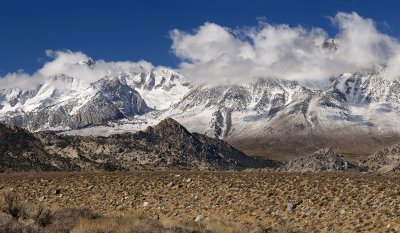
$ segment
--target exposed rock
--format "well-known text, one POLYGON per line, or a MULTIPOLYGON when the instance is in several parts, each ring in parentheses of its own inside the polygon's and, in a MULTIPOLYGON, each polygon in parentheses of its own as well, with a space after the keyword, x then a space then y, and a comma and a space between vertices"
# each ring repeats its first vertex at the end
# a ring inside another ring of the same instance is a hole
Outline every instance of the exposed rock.
POLYGON ((255 168, 272 167, 278 166, 280 164, 270 160, 255 159, 247 156, 243 153, 233 147, 223 140, 211 138, 201 134, 195 133, 191 133, 171 117, 162 121, 154 127, 149 127, 144 131, 148 144, 156 145, 156 150, 168 160, 168 163, 184 164, 202 169, 215 169, 219 167, 230 168, 247 168, 251 167, 255 168))
MULTIPOLYGON (((0 125, 0 151, 3 156, 0 159, 0 169, 17 171, 26 170, 68 170, 108 170, 106 171, 164 168, 213 170, 228 169, 242 169, 250 167, 261 168, 278 166, 280 164, 273 161, 250 158, 221 139, 215 139, 196 133, 191 133, 176 121, 172 119, 162 120, 158 125, 136 133, 128 133, 103 137, 62 136, 49 132, 39 132, 33 134, 21 128, 13 126, 0 125)), ((175 189, 181 187, 174 185, 175 189)), ((88 189, 94 188, 89 185, 88 189)))
POLYGON ((118 205, 116 208, 117 212, 118 211, 122 210, 126 207, 122 205, 118 205))
POLYGON ((296 207, 297 206, 293 203, 288 203, 287 206, 286 210, 290 212, 294 210, 296 207))
POLYGON ((331 52, 335 52, 337 49, 336 43, 333 38, 332 39, 328 39, 323 42, 322 47, 323 48, 329 50, 331 52))
POLYGON ((364 161, 361 163, 365 166, 368 167, 368 170, 374 172, 374 171, 379 172, 399 172, 400 170, 400 144, 398 144, 386 148, 381 150, 370 156, 364 161))
POLYGON ((330 148, 326 148, 317 151, 310 155, 292 160, 281 169, 285 171, 308 172, 306 171, 313 172, 317 172, 340 171, 362 171, 362 168, 352 163, 345 160, 343 156, 337 153, 330 148))
POLYGON ((271 213, 273 216, 278 216, 282 213, 278 210, 275 211, 271 213))
POLYGON ((200 222, 200 221, 204 220, 204 215, 200 214, 201 215, 197 215, 194 221, 196 222, 200 222))
POLYGON ((41 141, 28 131, 18 127, 10 125, 4 125, 0 123, 0 171, 26 171, 37 170, 35 171, 43 170, 47 171, 68 170, 77 170, 80 168, 67 159, 55 154, 50 154, 45 148, 41 141))
POLYGON ((61 189, 56 189, 54 193, 56 194, 54 195, 58 195, 61 194, 61 189))

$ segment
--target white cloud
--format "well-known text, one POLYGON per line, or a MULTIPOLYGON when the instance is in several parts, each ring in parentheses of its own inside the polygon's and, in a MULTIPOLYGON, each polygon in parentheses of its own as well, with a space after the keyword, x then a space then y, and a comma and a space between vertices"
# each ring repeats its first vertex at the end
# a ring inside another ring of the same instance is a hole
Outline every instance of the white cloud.
MULTIPOLYGON (((203 83, 214 84, 241 83, 251 81, 258 78, 274 78, 306 82, 315 85, 325 82, 331 77, 346 72, 353 72, 377 64, 384 67, 388 76, 392 78, 398 78, 400 73, 400 44, 398 40, 378 31, 373 20, 361 17, 354 13, 338 13, 330 19, 338 28, 338 34, 333 36, 337 45, 337 50, 333 52, 320 46, 329 38, 328 33, 320 28, 307 29, 300 26, 293 27, 283 24, 277 25, 269 24, 264 22, 256 27, 248 28, 231 29, 212 23, 206 23, 192 32, 184 32, 176 29, 171 31, 170 35, 172 39, 172 51, 182 60, 178 68, 180 72, 195 81, 203 83)), ((94 65, 90 66, 78 64, 83 60, 89 60, 88 56, 81 52, 61 51, 50 51, 45 52, 51 60, 46 63, 32 75, 21 71, 10 73, 0 79, 0 88, 19 87, 33 87, 43 83, 50 77, 61 73, 82 79, 88 82, 92 82, 111 74, 117 74, 122 71, 136 71, 140 65, 146 72, 153 68, 152 64, 145 61, 133 62, 129 61, 119 62, 109 62, 102 60, 97 60, 94 65)))
POLYGON ((205 62, 225 55, 234 56, 240 52, 239 50, 243 44, 233 36, 228 29, 212 23, 206 23, 202 26, 201 26, 195 35, 191 35, 180 31, 175 29, 170 33, 173 39, 173 43, 172 47, 175 52, 177 56, 189 59, 194 62, 205 62))
POLYGON ((238 30, 234 30, 211 23, 206 23, 191 33, 183 32, 176 29, 171 32, 171 37, 173 41, 172 50, 182 61, 179 67, 181 72, 196 81, 216 84, 227 83, 240 83, 250 81, 256 78, 274 78, 318 83, 345 72, 353 72, 376 64, 386 67, 388 76, 395 78, 399 76, 400 46, 396 39, 381 33, 377 30, 373 20, 363 18, 354 13, 339 13, 330 20, 339 28, 338 34, 334 36, 337 46, 337 50, 333 52, 321 47, 322 43, 330 37, 323 29, 318 28, 306 29, 299 26, 293 27, 284 24, 276 25, 264 23, 257 27, 238 30))
POLYGON ((136 71, 139 69, 146 71, 150 71, 154 66, 150 63, 145 61, 133 62, 128 61, 118 62, 107 62, 103 60, 98 60, 91 66, 80 64, 80 62, 89 60, 90 58, 81 52, 61 51, 57 51, 47 50, 46 55, 53 60, 45 63, 42 68, 41 68, 31 75, 21 71, 7 74, 6 76, 0 79, 0 88, 11 88, 15 87, 28 88, 32 88, 45 82, 49 78, 58 74, 63 74, 81 79, 88 83, 96 81, 108 75, 129 71, 136 71))

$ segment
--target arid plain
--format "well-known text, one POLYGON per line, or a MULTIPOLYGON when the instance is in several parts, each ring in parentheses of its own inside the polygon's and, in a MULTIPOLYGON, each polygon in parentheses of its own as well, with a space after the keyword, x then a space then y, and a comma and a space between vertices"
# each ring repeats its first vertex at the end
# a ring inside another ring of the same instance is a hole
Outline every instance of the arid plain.
MULTIPOLYGON (((400 181, 396 174, 336 173, 292 173, 253 171, 237 172, 199 172, 169 171, 62 173, 5 173, 0 175, 1 193, 13 193, 21 197, 21 201, 35 205, 46 206, 53 210, 67 208, 86 208, 101 216, 112 217, 134 216, 158 222, 165 227, 180 222, 191 222, 203 226, 205 232, 233 232, 251 228, 255 232, 400 232, 400 181)), ((84 219, 77 222, 88 224, 84 219)))

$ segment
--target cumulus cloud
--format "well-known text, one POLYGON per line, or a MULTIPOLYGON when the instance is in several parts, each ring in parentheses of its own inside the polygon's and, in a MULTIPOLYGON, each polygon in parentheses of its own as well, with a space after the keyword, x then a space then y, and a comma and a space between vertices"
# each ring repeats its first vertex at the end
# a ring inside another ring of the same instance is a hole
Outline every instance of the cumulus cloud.
POLYGON ((47 62, 39 69, 35 73, 31 75, 23 71, 20 71, 8 74, 4 77, 0 78, 0 88, 11 88, 15 87, 24 88, 32 88, 45 82, 50 78, 58 74, 62 74, 81 79, 85 82, 90 83, 109 75, 113 75, 125 72, 150 71, 154 66, 150 63, 145 61, 133 62, 129 61, 115 62, 107 62, 103 60, 96 60, 94 64, 89 65, 82 63, 90 60, 91 58, 81 52, 73 52, 68 50, 64 51, 55 51, 49 50, 45 53, 51 60, 47 62))
MULTIPOLYGON (((276 25, 263 22, 254 27, 238 28, 233 29, 221 26, 214 23, 206 23, 190 33, 175 29, 170 32, 172 43, 171 48, 175 55, 182 60, 177 69, 187 77, 195 81, 212 85, 249 82, 255 79, 279 79, 294 80, 318 86, 331 78, 345 72, 353 72, 376 65, 382 66, 385 70, 387 76, 394 79, 400 77, 400 44, 398 40, 379 31, 372 19, 364 18, 355 13, 344 13, 340 12, 330 19, 338 29, 338 34, 330 35, 324 30, 320 28, 304 28, 300 26, 291 27, 285 24, 276 25), (329 49, 322 45, 332 37, 335 42, 335 49, 329 49)), ((80 64, 90 58, 82 52, 62 51, 49 51, 45 53, 51 59, 33 74, 28 74, 22 71, 10 73, 0 79, 0 88, 19 87, 33 87, 44 83, 48 78, 58 74, 63 74, 79 78, 88 82, 93 82, 108 75, 112 75, 128 71, 134 72, 139 70, 149 71, 154 68, 152 64, 145 61, 133 62, 129 61, 119 62, 111 62, 100 60, 89 66, 80 64)))
POLYGON ((325 48, 322 44, 330 38, 327 32, 320 28, 306 29, 300 26, 292 27, 285 24, 277 25, 262 23, 257 27, 233 30, 213 23, 206 23, 192 32, 184 32, 176 29, 169 33, 173 42, 172 50, 182 61, 178 68, 181 72, 196 81, 217 84, 225 83, 246 82, 261 78, 273 78, 315 83, 327 81, 331 77, 346 72, 352 72, 375 65, 379 65, 385 68, 389 77, 394 78, 400 77, 400 45, 397 39, 378 31, 373 20, 361 17, 356 13, 340 13, 330 19, 338 29, 338 33, 333 38, 336 46, 335 50, 325 48))

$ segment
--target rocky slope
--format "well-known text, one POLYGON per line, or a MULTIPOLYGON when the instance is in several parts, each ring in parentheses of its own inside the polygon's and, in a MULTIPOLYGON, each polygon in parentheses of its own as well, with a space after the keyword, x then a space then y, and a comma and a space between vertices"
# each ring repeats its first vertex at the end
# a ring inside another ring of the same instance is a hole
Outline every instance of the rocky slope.
POLYGON ((347 171, 351 171, 355 172, 364 170, 362 168, 352 163, 345 160, 342 155, 339 154, 329 148, 324 148, 326 149, 321 149, 311 154, 304 157, 299 158, 292 160, 285 165, 281 170, 285 171, 296 172, 324 172, 347 171))
POLYGON ((204 135, 196 133, 191 133, 176 121, 170 118, 161 122, 154 127, 148 127, 144 132, 146 138, 149 145, 148 148, 151 148, 151 145, 155 145, 154 150, 159 152, 161 156, 170 157, 171 159, 171 164, 186 164, 186 166, 194 166, 200 168, 220 167, 235 168, 251 168, 276 167, 279 163, 272 161, 253 158, 247 156, 238 150, 231 146, 225 141, 208 137, 204 135), (178 160, 175 162, 172 160, 178 160))
POLYGON ((94 170, 120 170, 153 169, 171 168, 176 169, 191 169, 210 170, 256 168, 272 167, 279 166, 276 162, 252 158, 247 156, 222 140, 210 138, 206 136, 190 132, 173 119, 166 119, 153 127, 149 127, 144 131, 113 135, 105 137, 62 136, 49 132, 38 132, 33 134, 19 127, 1 125, 0 144, 1 163, 0 167, 4 170, 94 170))
POLYGON ((370 171, 383 172, 399 172, 400 170, 400 145, 398 144, 383 149, 368 157, 362 164, 370 169, 368 170, 370 171))
POLYGON ((36 171, 41 170, 45 171, 66 170, 74 170, 79 169, 71 161, 60 156, 48 153, 41 141, 31 133, 21 128, 14 126, 0 124, 0 171, 29 171, 34 170, 36 171))

